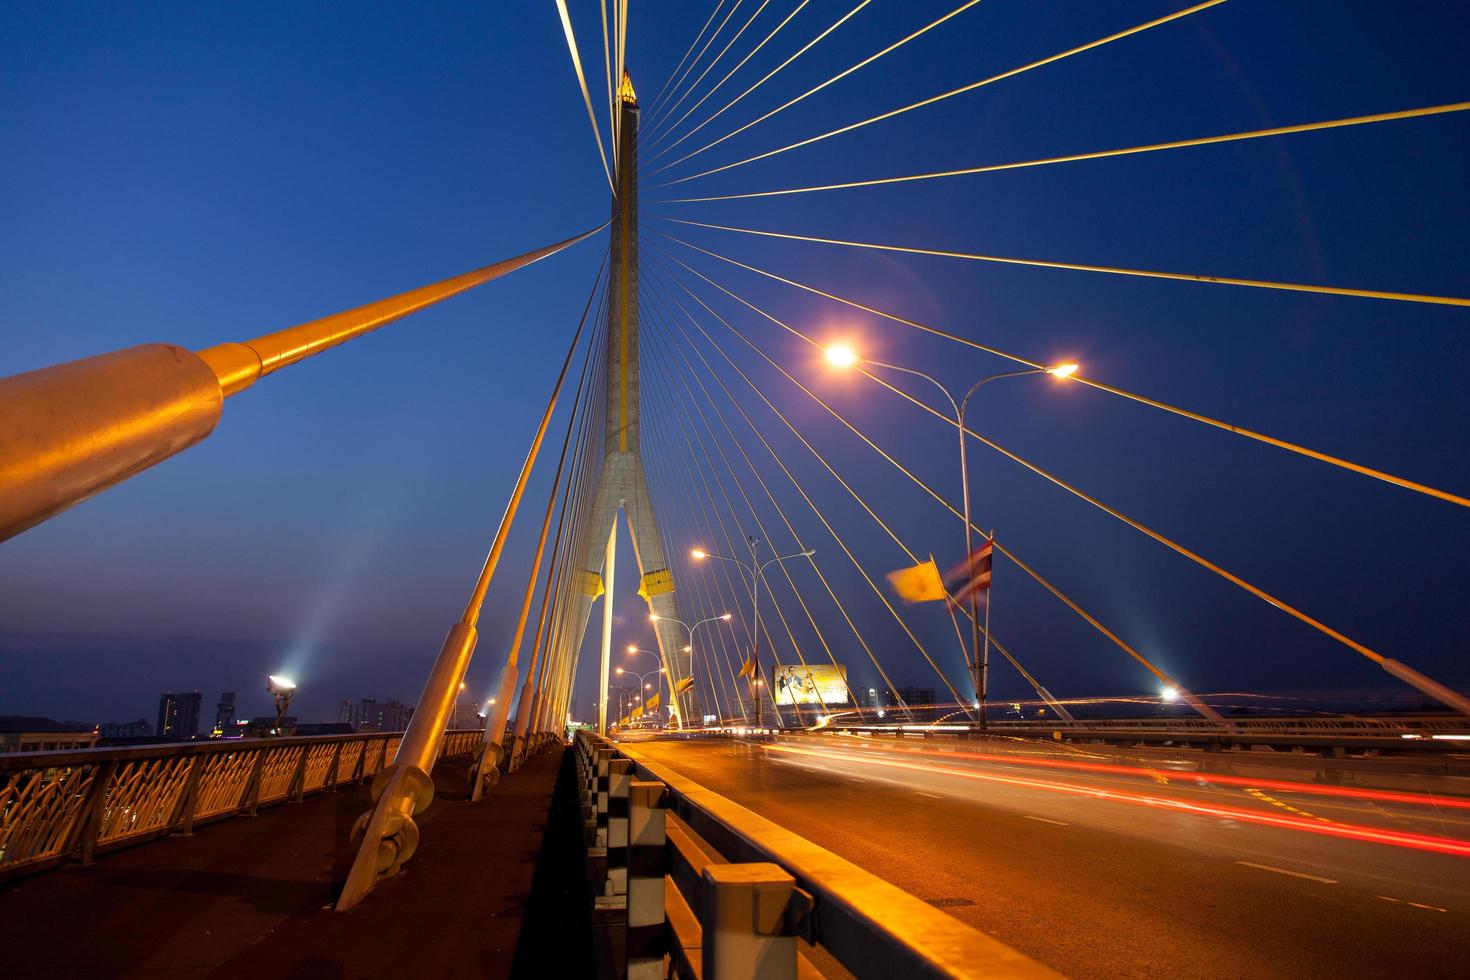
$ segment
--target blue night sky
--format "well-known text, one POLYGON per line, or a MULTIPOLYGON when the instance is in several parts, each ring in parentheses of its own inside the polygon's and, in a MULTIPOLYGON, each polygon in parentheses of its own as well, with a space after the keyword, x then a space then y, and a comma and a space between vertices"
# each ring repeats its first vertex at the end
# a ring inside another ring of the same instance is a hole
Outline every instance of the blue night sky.
MULTIPOLYGON (((1467 113, 1182 150, 869 188, 719 202, 659 202, 984 165, 1447 103, 1470 98, 1470 27, 1462 3, 1235 1, 844 136, 669 188, 657 185, 823 132, 1096 39, 1186 6, 1179 0, 988 0, 766 121, 660 174, 653 171, 793 98, 955 8, 960 0, 873 2, 669 155, 660 134, 794 9, 796 0, 770 2, 671 117, 650 107, 712 6, 647 0, 633 4, 627 61, 645 107, 642 192, 645 385, 683 367, 676 297, 916 553, 958 562, 960 525, 693 302, 676 279, 949 499, 960 492, 952 431, 858 374, 833 375, 807 345, 676 265, 670 254, 807 334, 930 371, 960 389, 1010 362, 821 299, 668 242, 660 233, 1038 361, 1077 360, 1096 379, 1459 494, 1470 492, 1466 309, 889 254, 674 225, 664 217, 853 240, 1082 263, 1467 297, 1467 113)), ((0 9, 0 371, 4 376, 148 341, 200 348, 262 334, 557 241, 606 221, 609 195, 553 2, 489 4, 4 3, 0 9)), ((265 673, 295 672, 303 719, 331 719, 342 697, 416 697, 445 630, 458 618, 604 253, 606 235, 270 378, 227 402, 219 429, 201 445, 0 546, 0 711, 93 721, 152 716, 163 689, 239 690, 245 713, 266 712, 265 673)), ((999 382, 976 397, 974 425, 999 443, 1358 640, 1462 689, 1470 686, 1467 511, 1074 384, 1029 378, 999 382)), ((971 443, 977 520, 1121 636, 1198 692, 1406 691, 1370 663, 989 450, 971 443)), ((702 367, 737 437, 732 442, 701 395, 645 396, 645 450, 669 550, 725 546, 702 486, 708 481, 734 539, 752 528, 742 489, 782 551, 795 544, 742 457, 746 452, 896 683, 944 687, 702 367), (702 406, 742 482, 681 432, 702 406)), ((1006 560, 995 568, 994 633, 1058 696, 1155 693, 1155 681, 1006 560)), ((905 556, 701 337, 698 347, 879 585, 905 556)), ((490 597, 469 684, 489 691, 505 653, 565 415, 560 415, 490 597)), ((813 0, 672 133, 681 136, 851 9, 857 0, 813 0)), ((878 683, 873 665, 810 569, 790 566, 818 626, 857 687, 878 683)), ((901 607, 906 622, 964 695, 970 693, 951 625, 938 606, 901 607)), ((621 548, 616 644, 651 645, 629 547, 621 548)), ((727 609, 712 568, 674 564, 686 619, 727 609)), ((607 135, 598 4, 569 4, 607 135)), ((782 578, 773 593, 808 661, 827 662, 816 633, 782 578)), ((684 82, 691 81, 761 4, 746 0, 684 82)), ((587 643, 578 687, 584 716, 591 704, 596 655, 587 643)), ((996 693, 1029 697, 1025 683, 999 662, 996 693)))

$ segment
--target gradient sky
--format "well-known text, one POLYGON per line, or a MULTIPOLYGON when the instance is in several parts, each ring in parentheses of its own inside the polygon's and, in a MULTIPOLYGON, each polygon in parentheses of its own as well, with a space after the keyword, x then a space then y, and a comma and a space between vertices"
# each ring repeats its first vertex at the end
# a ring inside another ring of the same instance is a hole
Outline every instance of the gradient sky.
MULTIPOLYGON (((960 388, 1008 363, 841 307, 669 244, 659 231, 1021 355, 1081 361, 1086 375, 1451 491, 1469 490, 1470 340, 1463 309, 899 256, 683 228, 658 216, 924 247, 1207 274, 1467 296, 1470 120, 1463 114, 1205 148, 902 185, 767 199, 670 205, 662 180, 764 151, 1094 39, 1185 5, 985 0, 934 31, 674 170, 643 179, 643 237, 807 333, 930 370, 960 388)), ((0 374, 156 340, 195 348, 254 336, 556 241, 605 221, 609 195, 553 4, 4 4, 0 26, 0 374)), ((302 718, 329 719, 341 697, 416 697, 445 630, 457 619, 604 251, 600 238, 269 379, 228 402, 215 435, 184 454, 0 546, 0 711, 99 721, 153 715, 163 689, 239 690, 246 713, 266 712, 265 673, 295 672, 302 718)), ((949 169, 1451 102, 1470 97, 1470 27, 1462 3, 1236 1, 895 120, 678 188, 717 194, 949 169)), ((1352 636, 1460 688, 1470 686, 1466 511, 1077 386, 1018 378, 978 395, 976 425, 1003 444, 1352 636)), ((978 519, 1118 633, 1198 691, 1403 691, 1371 664, 980 446, 971 455, 978 519)), ((802 343, 685 273, 702 298, 947 496, 959 495, 952 433, 860 376, 833 377, 802 343)), ((997 563, 994 630, 1057 695, 1152 693, 1153 680, 1005 561, 997 563)), ((710 332, 917 552, 956 562, 960 526, 708 317, 710 332)), ((958 5, 877 0, 682 147, 694 148, 783 103, 958 5)), ((739 438, 896 682, 942 687, 757 440, 739 438)), ((727 368, 722 375, 875 578, 903 556, 727 368)), ((709 14, 709 3, 635 2, 627 61, 647 106, 709 14)), ((485 613, 470 687, 489 691, 504 654, 552 464, 540 469, 485 613)), ((686 514, 691 474, 666 449, 680 411, 660 397, 646 404, 650 464, 671 551, 711 533, 686 514)), ((705 118, 853 6, 815 0, 677 130, 705 118)), ((872 666, 809 570, 793 570, 815 618, 858 686, 877 682, 872 666)), ((950 625, 937 607, 903 613, 953 681, 964 682, 950 625)), ((695 89, 694 102, 796 5, 775 0, 695 89)), ((616 643, 652 642, 624 547, 616 643)), ((603 98, 597 4, 570 4, 597 101, 603 98)), ((713 573, 677 563, 676 581, 692 612, 705 611, 694 577, 713 573)), ((645 308, 680 291, 645 261, 645 308)), ((999 695, 1028 693, 1009 667, 995 668, 999 695)), ((758 6, 746 1, 695 74, 758 6)), ((810 627, 792 622, 808 659, 825 659, 810 627)), ((646 360, 671 334, 644 320, 646 360)), ((579 692, 589 708, 595 664, 588 645, 579 692)), ((805 617, 781 583, 775 597, 789 617, 805 617)), ((744 471, 763 521, 780 523, 744 471)))

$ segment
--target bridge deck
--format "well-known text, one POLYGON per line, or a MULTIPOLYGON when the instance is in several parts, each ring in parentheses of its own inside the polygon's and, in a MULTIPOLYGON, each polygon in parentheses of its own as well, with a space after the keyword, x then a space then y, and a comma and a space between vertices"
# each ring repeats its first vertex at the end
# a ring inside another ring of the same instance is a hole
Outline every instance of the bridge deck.
POLYGON ((593 972, 590 927, 574 918, 584 912, 579 848, 580 820, 570 776, 560 752, 535 757, 518 774, 503 779, 488 802, 466 804, 463 764, 442 765, 434 775, 439 796, 419 821, 423 843, 400 876, 383 884, 358 908, 342 915, 329 910, 352 859, 346 840, 351 823, 369 806, 368 788, 363 785, 205 827, 189 838, 177 837, 106 856, 92 867, 73 866, 12 882, 0 891, 0 973, 13 978, 72 976, 146 976, 152 978, 271 976, 360 977, 456 974, 492 977, 531 974, 585 976, 593 972))

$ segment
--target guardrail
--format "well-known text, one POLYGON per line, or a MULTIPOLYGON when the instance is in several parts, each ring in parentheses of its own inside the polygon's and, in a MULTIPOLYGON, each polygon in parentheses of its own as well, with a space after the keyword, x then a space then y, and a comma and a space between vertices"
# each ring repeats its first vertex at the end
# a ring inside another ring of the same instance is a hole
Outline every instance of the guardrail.
POLYGON ((1463 716, 1446 714, 1387 717, 1335 716, 1314 716, 1287 718, 1227 717, 1225 725, 1201 718, 1078 719, 1073 721, 995 720, 988 722, 989 729, 1000 730, 1045 728, 1063 731, 1132 730, 1155 731, 1215 732, 1230 730, 1267 734, 1320 734, 1368 732, 1377 733, 1470 732, 1470 723, 1463 716))
POLYGON ((574 749, 581 788, 591 877, 599 919, 609 931, 610 974, 635 980, 672 976, 710 980, 788 978, 821 974, 799 954, 798 940, 827 954, 855 975, 917 977, 1052 977, 1052 971, 855 865, 735 803, 641 756, 635 748, 582 730, 576 734, 574 749))
MULTIPOLYGON (((403 733, 366 734, 207 741, 0 755, 0 879, 41 870, 69 860, 91 863, 96 854, 178 832, 189 835, 196 826, 322 792, 375 776, 391 760, 403 733)), ((467 755, 478 749, 484 733, 477 729, 446 732, 440 757, 467 755)))

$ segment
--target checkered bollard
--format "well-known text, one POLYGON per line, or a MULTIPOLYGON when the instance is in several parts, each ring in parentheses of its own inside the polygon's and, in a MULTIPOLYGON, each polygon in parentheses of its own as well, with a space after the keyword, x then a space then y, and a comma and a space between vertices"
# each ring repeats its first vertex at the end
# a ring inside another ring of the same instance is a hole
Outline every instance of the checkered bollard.
POLYGON ((668 863, 666 829, 666 789, 662 783, 654 781, 632 781, 629 792, 629 836, 627 878, 627 931, 625 945, 625 977, 629 980, 663 980, 667 939, 665 907, 665 879, 668 863))

